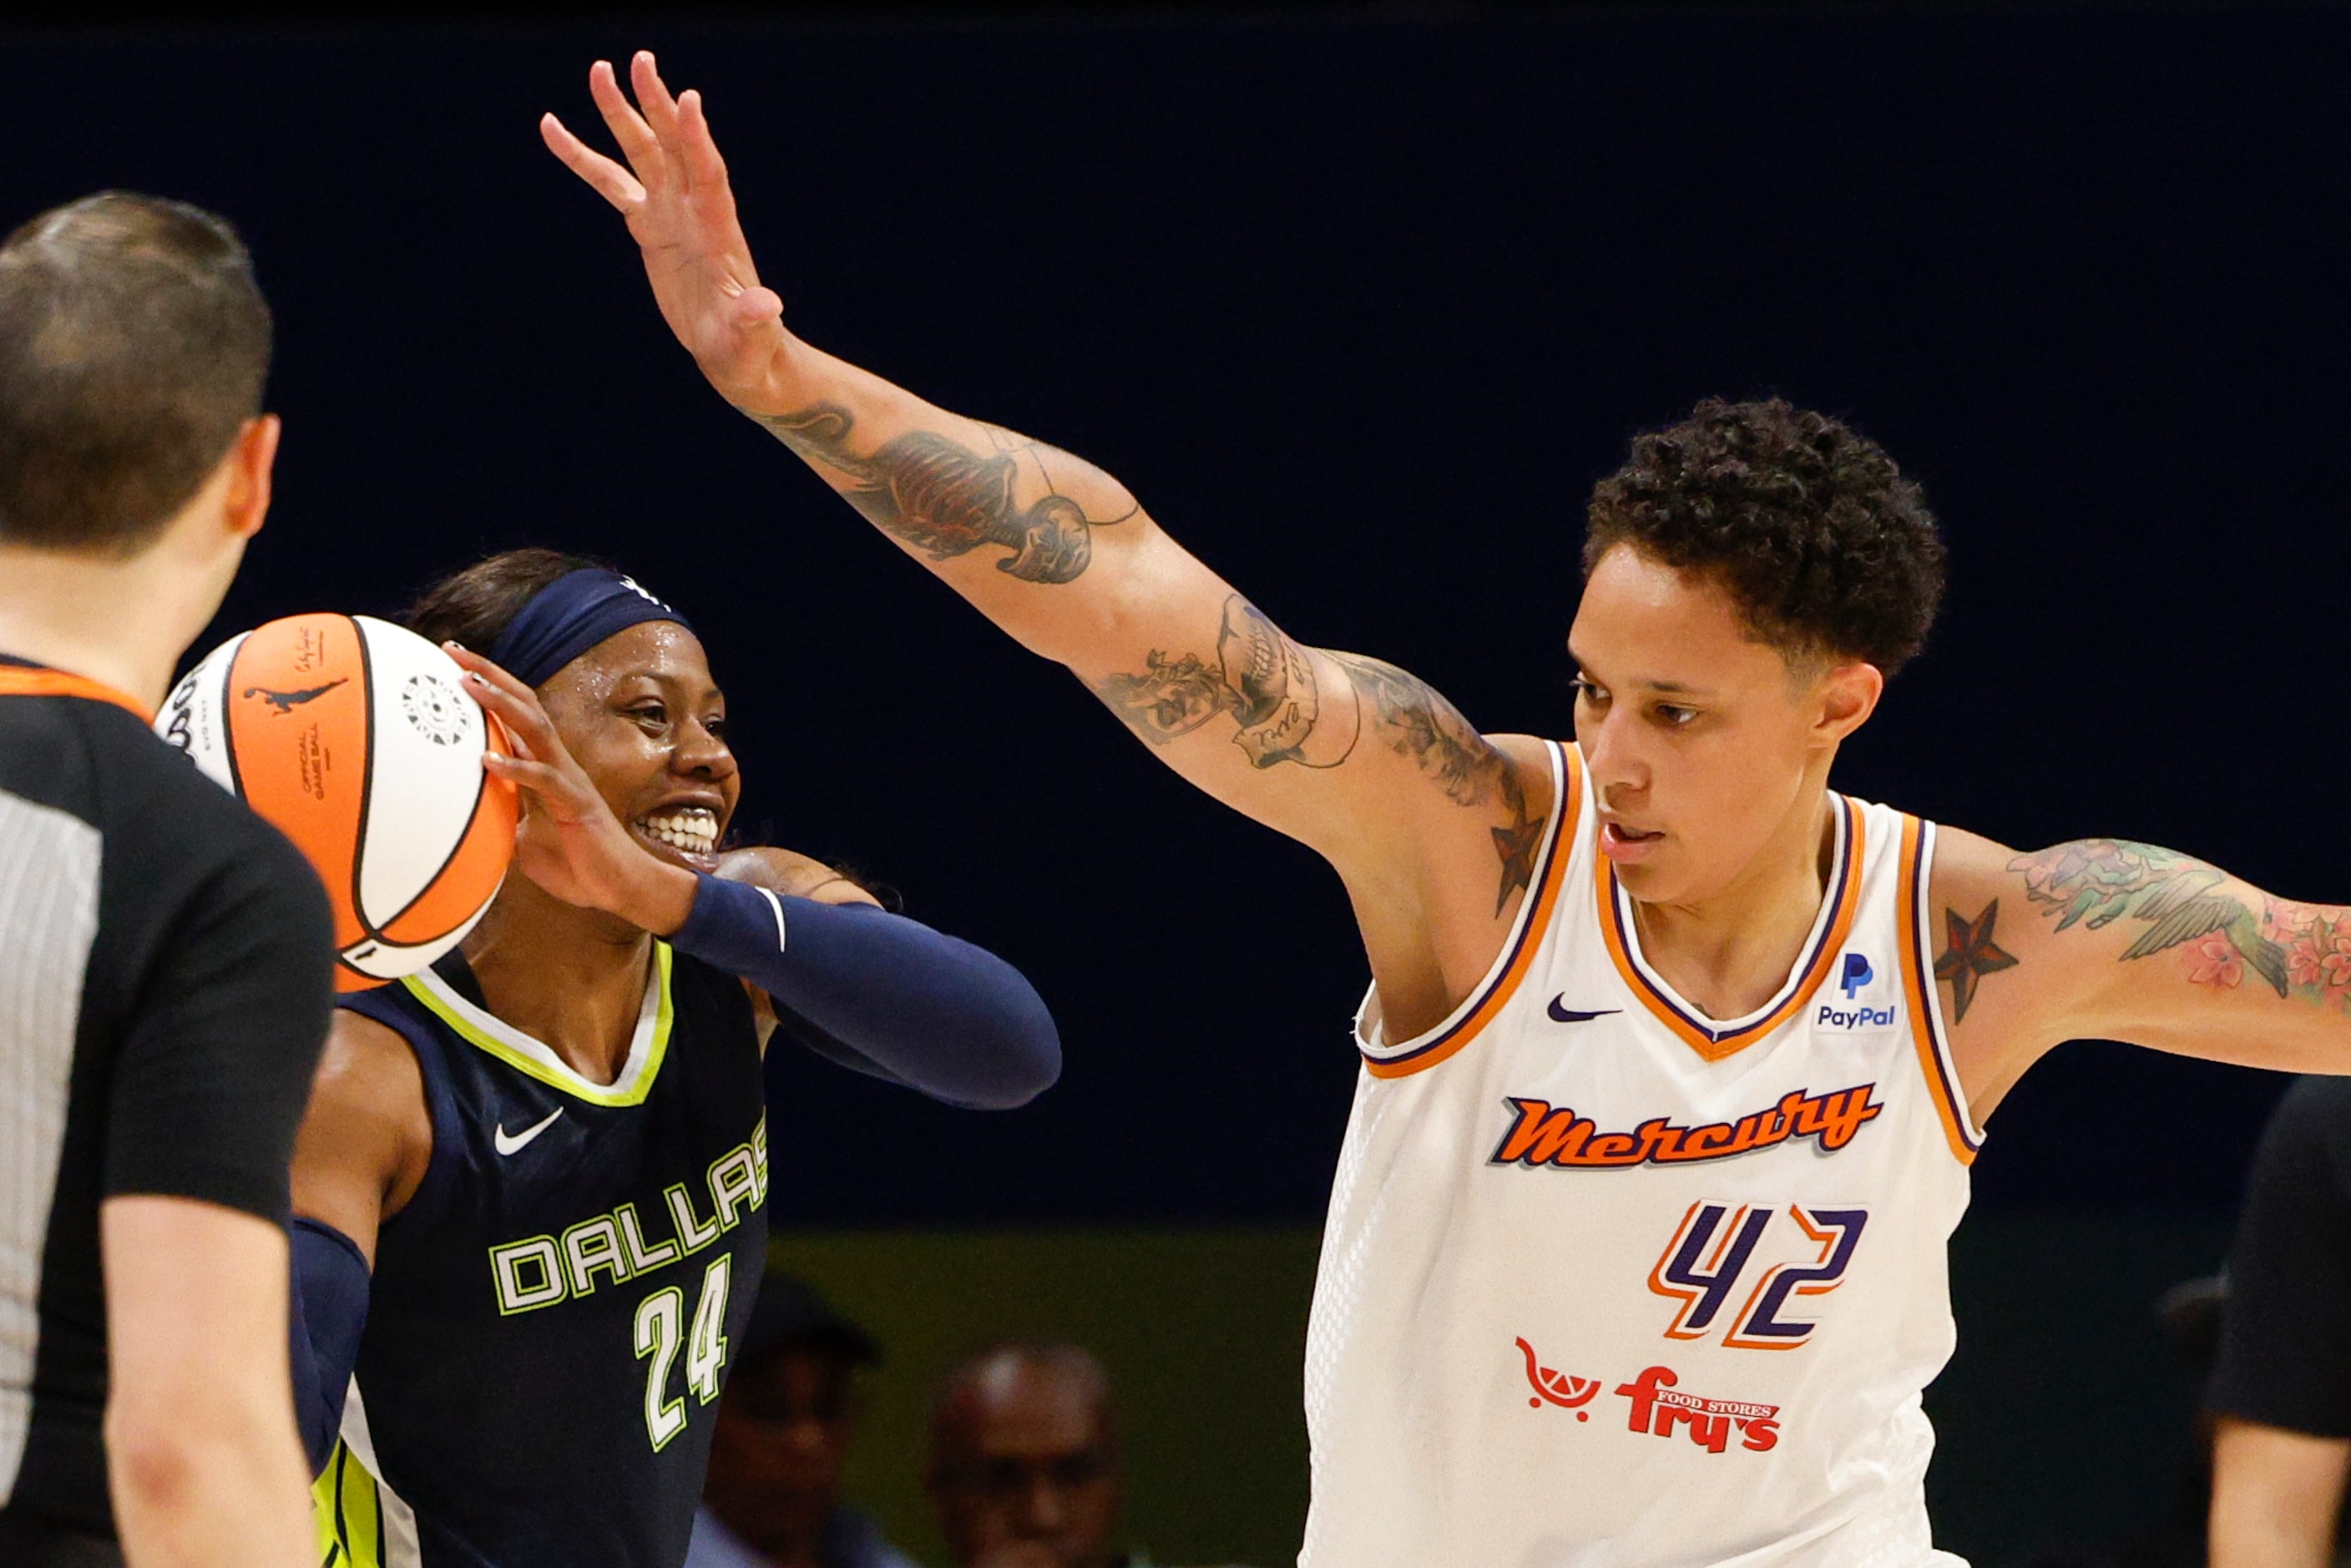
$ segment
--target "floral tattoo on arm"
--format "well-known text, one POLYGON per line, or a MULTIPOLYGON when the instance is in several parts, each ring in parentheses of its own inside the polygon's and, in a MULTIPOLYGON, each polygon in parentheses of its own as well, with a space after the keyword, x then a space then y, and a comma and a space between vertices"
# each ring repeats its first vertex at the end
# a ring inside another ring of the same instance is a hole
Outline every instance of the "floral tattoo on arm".
POLYGON ((2239 988, 2250 973, 2281 998, 2295 996, 2338 1006, 2351 999, 2351 909, 2281 900, 2230 889, 2228 874, 2203 862, 2158 846, 2116 839, 2087 839, 2015 858, 2009 869, 2023 873, 2028 895, 2064 930, 2078 924, 2095 931, 2125 917, 2146 925, 2120 957, 2127 961, 2178 948, 2189 982, 2223 988, 2239 988))

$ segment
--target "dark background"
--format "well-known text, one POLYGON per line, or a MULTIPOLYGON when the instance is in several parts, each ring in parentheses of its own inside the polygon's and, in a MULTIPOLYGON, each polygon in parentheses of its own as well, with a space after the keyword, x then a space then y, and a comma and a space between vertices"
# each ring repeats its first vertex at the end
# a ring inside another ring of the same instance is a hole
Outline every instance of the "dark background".
MULTIPOLYGON (((0 214, 117 184, 199 200, 244 225, 279 317, 273 401, 288 425, 277 512, 214 633, 308 608, 392 612, 425 580, 494 548, 543 542, 609 556, 696 618, 731 694, 748 784, 742 823, 897 884, 911 913, 1014 956, 1056 1007, 1070 1049, 1063 1084, 1032 1110, 994 1118, 945 1112, 811 1063, 778 1155, 779 1218, 808 1223, 1312 1218, 1320 1212, 1356 1067, 1343 1031, 1365 969, 1336 880, 1308 854, 1188 792, 1058 670, 1031 660, 908 563, 705 387, 660 323, 618 220, 539 147, 538 111, 587 120, 586 62, 645 44, 708 99, 759 259, 802 334, 935 398, 1090 455, 1128 480, 1166 526, 1299 634, 1409 665, 1488 727, 1562 732, 1582 499, 1637 428, 1675 419, 1702 394, 1780 392, 1852 418, 1926 484, 1954 552, 1946 620, 1842 766, 1841 787, 2025 845, 2100 831, 2187 847, 2289 895, 2346 896, 2342 789, 2346 182, 2351 19, 2338 10, 1684 11, 953 18, 424 23, 26 30, 7 39, 0 214)), ((2001 1110, 1977 1175, 1981 1206, 2226 1203, 2277 1079, 2105 1046, 2073 1046, 2037 1071, 2001 1110)))
MULTIPOLYGON (((608 556, 696 618, 731 695, 747 779, 744 825, 893 883, 914 915, 1013 956, 1054 1004, 1069 1047, 1064 1082, 1017 1114, 958 1114, 806 1061, 773 1138, 778 1223, 874 1234, 838 1260, 844 1290, 931 1268, 880 1228, 1314 1224, 1357 1071, 1343 1031, 1365 970, 1338 883, 1311 856, 1188 792, 1060 672, 1029 659, 909 563, 705 387, 660 323, 617 219, 539 148, 538 111, 587 120, 586 62, 650 44, 677 84, 705 89, 764 270, 803 334, 935 398, 1088 454, 1127 479, 1164 523, 1297 633, 1411 666, 1486 727, 1562 734, 1581 503, 1636 429, 1677 418, 1701 395, 1780 392, 1854 419, 1928 486, 1954 551, 1947 618, 1841 767, 1841 787, 2028 846, 2101 831, 2184 847, 2294 897, 2351 896, 2340 737, 2351 704, 2343 646, 2350 14, 2280 8, 1712 9, 1625 11, 947 16, 537 21, 48 25, 0 35, 0 211, 12 218, 107 184, 190 197, 232 215, 252 238, 282 332, 272 401, 288 424, 277 512, 213 635, 303 609, 392 612, 426 580, 495 548, 542 542, 608 556)), ((1980 1562, 2049 1535, 2116 1531, 2158 1513, 2186 1440, 2147 1301, 2160 1285, 2216 1263, 2248 1153, 2281 1078, 2081 1043, 2036 1069, 1995 1119, 1953 1265, 1964 1346, 1936 1391, 1938 1529, 1980 1562)), ((1283 1538, 1301 1484, 1293 1429, 1265 1427, 1263 1536, 1283 1538)), ((1134 1345, 1129 1364, 1174 1375, 1218 1354, 1134 1345)), ((1167 1472, 1155 1484, 1180 1521, 1191 1473, 1167 1472)))

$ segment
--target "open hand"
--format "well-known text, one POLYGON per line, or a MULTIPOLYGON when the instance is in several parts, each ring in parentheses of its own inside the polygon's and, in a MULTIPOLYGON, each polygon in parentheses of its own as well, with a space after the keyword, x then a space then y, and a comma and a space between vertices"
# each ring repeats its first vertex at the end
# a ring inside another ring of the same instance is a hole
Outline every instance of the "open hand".
POLYGON ((681 926, 691 913, 697 883, 693 873, 663 862, 637 843, 564 745, 536 694, 515 676, 486 659, 450 642, 443 649, 465 670, 464 688, 502 726, 514 745, 515 756, 486 752, 484 768, 523 790, 523 811, 517 833, 514 866, 552 896, 568 904, 606 911, 663 936, 681 926))
POLYGON ((541 135, 556 156, 622 213, 639 246, 661 312, 713 385, 734 405, 752 414, 789 413, 769 388, 789 342, 781 327, 782 300, 760 285, 740 225, 726 170, 695 89, 673 98, 648 51, 638 51, 630 64, 638 105, 632 107, 609 62, 596 61, 590 73, 590 89, 626 162, 625 166, 589 148, 551 112, 541 118, 541 135))

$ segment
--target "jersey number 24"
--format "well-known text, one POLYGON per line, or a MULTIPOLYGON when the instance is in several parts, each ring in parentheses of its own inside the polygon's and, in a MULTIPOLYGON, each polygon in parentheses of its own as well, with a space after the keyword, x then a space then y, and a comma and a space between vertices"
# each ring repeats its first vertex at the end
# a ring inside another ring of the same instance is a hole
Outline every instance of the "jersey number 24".
POLYGON ((634 1317, 635 1356, 649 1363, 643 1410, 651 1444, 657 1453, 689 1425, 684 1398, 668 1397, 671 1373, 683 1340, 686 1350, 685 1384, 701 1405, 708 1405, 718 1397, 729 1346, 724 1331, 731 1279, 732 1259, 723 1256, 712 1260, 704 1275, 699 1301, 693 1313, 690 1334, 686 1330, 684 1291, 674 1286, 657 1291, 642 1301, 634 1317))

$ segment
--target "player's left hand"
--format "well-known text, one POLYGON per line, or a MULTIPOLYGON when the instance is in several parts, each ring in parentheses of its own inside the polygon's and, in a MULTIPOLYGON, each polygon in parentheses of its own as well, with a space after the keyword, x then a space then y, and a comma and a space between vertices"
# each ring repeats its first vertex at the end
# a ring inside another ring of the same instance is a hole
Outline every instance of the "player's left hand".
POLYGON ((442 647, 465 671, 464 687, 505 729, 517 754, 485 753, 485 769, 523 789, 523 810, 517 833, 514 865, 546 892, 567 904, 607 911, 656 935, 668 935, 683 925, 692 911, 697 881, 692 872, 662 862, 634 840, 562 742, 536 694, 514 674, 452 642, 442 647))
POLYGON ((701 96, 692 89, 674 97, 659 74, 652 53, 640 50, 630 60, 635 105, 622 89, 611 63, 598 60, 590 72, 590 92, 627 164, 591 150, 550 112, 540 120, 541 136, 554 154, 622 214, 641 253, 660 308, 674 332, 722 396, 749 413, 780 413, 768 384, 788 350, 780 297, 760 284, 737 215, 726 171, 704 115, 701 96))

